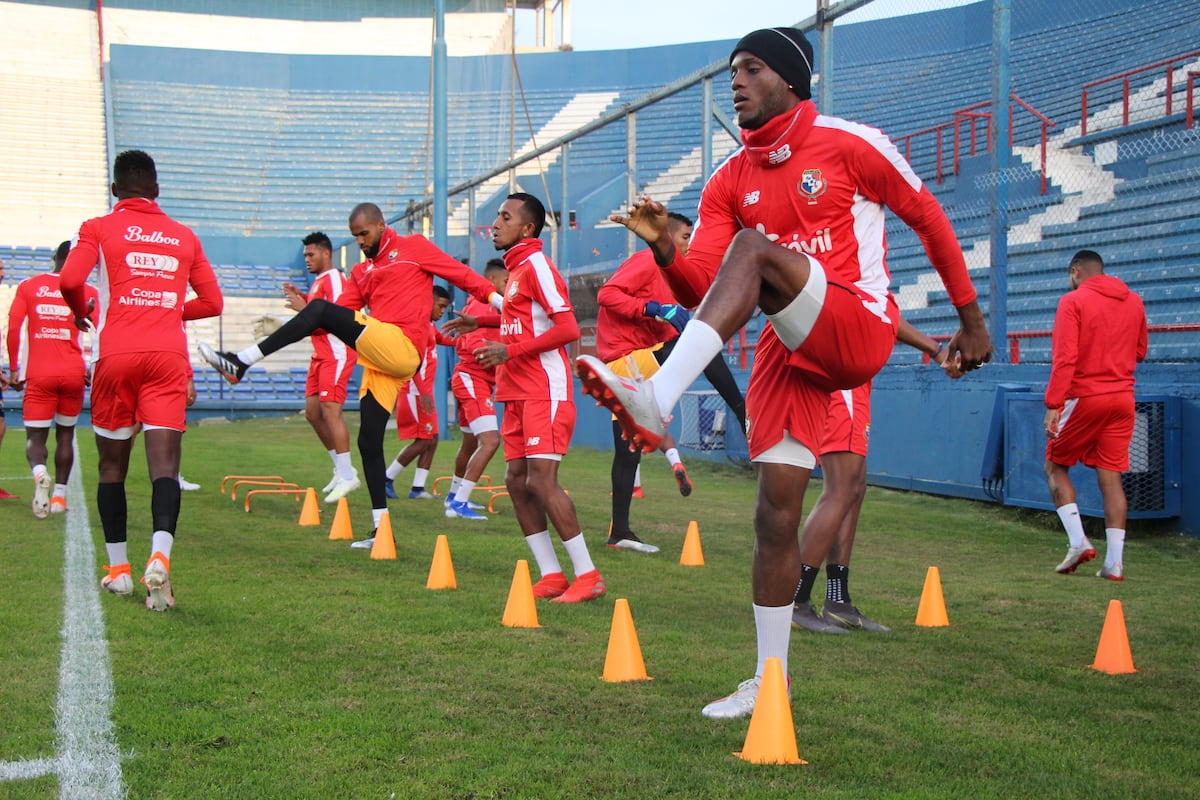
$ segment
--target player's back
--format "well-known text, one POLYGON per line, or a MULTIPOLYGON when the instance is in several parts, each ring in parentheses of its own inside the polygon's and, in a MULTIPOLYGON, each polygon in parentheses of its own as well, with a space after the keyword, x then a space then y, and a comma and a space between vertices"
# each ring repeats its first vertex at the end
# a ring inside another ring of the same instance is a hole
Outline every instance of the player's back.
MULTIPOLYGON (((74 316, 59 290, 60 279, 58 273, 43 273, 22 281, 17 288, 19 303, 14 303, 14 308, 23 308, 25 317, 21 327, 21 351, 17 361, 20 367, 19 376, 22 380, 35 377, 79 374, 85 368, 81 344, 82 333, 74 324, 74 316)), ((90 286, 86 288, 89 298, 96 298, 96 290, 90 286)))

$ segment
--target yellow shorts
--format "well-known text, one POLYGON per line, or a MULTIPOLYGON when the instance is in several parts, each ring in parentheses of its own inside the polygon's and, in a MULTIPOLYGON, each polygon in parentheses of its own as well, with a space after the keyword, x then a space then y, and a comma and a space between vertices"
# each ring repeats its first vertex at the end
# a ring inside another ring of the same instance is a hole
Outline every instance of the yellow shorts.
POLYGON ((395 406, 401 388, 415 373, 420 365, 420 356, 410 339, 398 326, 376 320, 358 310, 355 314, 356 321, 366 327, 355 343, 359 364, 363 366, 363 374, 360 386, 360 399, 370 392, 379 404, 390 412, 395 406))
MULTIPOLYGON (((663 344, 659 343, 653 347, 633 351, 625 356, 607 363, 608 367, 616 374, 622 377, 648 379, 659 370, 660 366, 654 355, 656 351, 662 348, 663 344)), ((615 415, 611 418, 616 419, 615 415)))

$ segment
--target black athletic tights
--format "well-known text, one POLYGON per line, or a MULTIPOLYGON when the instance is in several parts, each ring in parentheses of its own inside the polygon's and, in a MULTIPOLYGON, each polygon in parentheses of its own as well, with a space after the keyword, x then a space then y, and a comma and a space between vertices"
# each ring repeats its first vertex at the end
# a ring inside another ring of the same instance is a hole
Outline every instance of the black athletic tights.
POLYGON ((352 348, 365 327, 356 320, 354 310, 320 299, 315 299, 308 302, 305 307, 279 329, 258 344, 264 356, 270 355, 286 346, 299 341, 311 335, 316 329, 324 329, 352 348))
POLYGON ((374 509, 387 509, 387 500, 385 492, 386 466, 384 456, 385 431, 391 411, 381 406, 369 390, 362 398, 360 404, 360 425, 357 441, 367 486, 374 509))

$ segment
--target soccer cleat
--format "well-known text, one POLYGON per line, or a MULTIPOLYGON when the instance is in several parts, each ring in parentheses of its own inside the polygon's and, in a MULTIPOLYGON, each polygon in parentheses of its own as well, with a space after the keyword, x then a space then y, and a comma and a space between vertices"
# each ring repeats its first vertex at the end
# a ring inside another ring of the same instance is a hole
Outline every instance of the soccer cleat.
POLYGON ((692 493, 693 485, 683 464, 679 463, 673 467, 673 473, 678 485, 680 493, 683 497, 687 497, 692 493))
POLYGON ((127 595, 132 594, 134 588, 131 576, 131 567, 129 563, 113 566, 104 565, 103 569, 107 570, 107 575, 102 578, 100 583, 102 589, 120 595, 127 595))
POLYGON ((1059 574, 1067 574, 1075 572, 1078 566, 1095 558, 1098 553, 1086 537, 1083 546, 1079 547, 1069 547, 1066 557, 1055 569, 1059 574))
POLYGON ((53 496, 50 500, 49 512, 52 514, 56 514, 65 513, 68 509, 65 497, 53 496))
POLYGON ((547 573, 537 582, 532 587, 532 592, 535 597, 540 598, 556 598, 568 590, 569 584, 563 572, 547 573))
POLYGON ((647 553, 655 553, 659 552, 660 548, 642 541, 632 532, 627 532, 619 535, 615 534, 611 535, 606 543, 608 547, 616 549, 624 549, 647 553))
POLYGON ((467 503, 468 508, 474 511, 482 511, 486 509, 486 506, 472 502, 468 500, 467 503))
POLYGON ((325 494, 332 490, 337 484, 340 478, 336 470, 334 470, 330 481, 321 489, 321 493, 325 494))
POLYGON ((357 475, 349 479, 340 479, 324 498, 324 503, 335 503, 340 499, 344 497, 361 486, 361 482, 357 475))
POLYGON ((413 500, 415 499, 428 500, 436 499, 435 496, 422 487, 421 488, 413 487, 408 494, 408 499, 413 500))
POLYGON ((581 380, 583 390, 616 416, 631 444, 645 452, 651 452, 659 446, 666 432, 666 426, 655 401, 652 384, 640 379, 629 379, 616 375, 600 360, 592 356, 583 355, 576 359, 576 372, 581 380))
POLYGON ((44 519, 49 515, 50 507, 50 492, 52 488, 52 480, 47 472, 40 472, 34 480, 35 488, 32 503, 32 512, 35 518, 44 519))
POLYGON ((640 486, 635 486, 632 493, 632 499, 643 499, 644 495, 643 488, 640 486))
POLYGON ((198 491, 201 487, 199 484, 188 481, 181 475, 179 475, 178 480, 181 491, 198 491))
POLYGON ((385 479, 385 496, 390 499, 399 499, 399 495, 395 491, 393 479, 387 478, 389 479, 385 479))
POLYGON ((870 632, 885 633, 890 633, 891 629, 872 620, 861 613, 856 607, 849 603, 834 602, 826 599, 823 605, 822 614, 822 619, 841 626, 847 629, 857 629, 870 632))
POLYGON ((141 582, 146 586, 148 593, 146 600, 147 609, 161 612, 175 607, 175 600, 169 578, 169 559, 160 552, 155 552, 149 560, 141 582))
POLYGON ((1123 564, 1119 562, 1111 567, 1105 565, 1096 573, 1097 577, 1104 578, 1109 580, 1118 582, 1123 581, 1123 564))
POLYGON ((370 550, 374 545, 376 529, 373 529, 369 537, 365 539, 357 541, 351 543, 350 548, 353 549, 363 549, 370 550))
POLYGON ((711 719, 736 719, 750 716, 753 712, 762 679, 758 675, 740 683, 734 693, 706 705, 702 710, 702 716, 711 719))
POLYGON ((231 384, 236 384, 241 381, 249 367, 238 359, 235 353, 215 350, 205 342, 198 342, 198 348, 201 356, 207 363, 213 367, 231 384))
POLYGON ((838 635, 847 635, 849 631, 840 625, 825 619, 818 615, 814 607, 808 603, 796 603, 793 608, 792 621, 792 628, 803 629, 815 633, 838 635))
POLYGON ((588 601, 602 597, 606 592, 606 586, 603 578, 596 568, 581 575, 577 575, 575 580, 565 592, 552 599, 552 602, 561 603, 576 603, 588 601))
POLYGON ((0 489, 0 500, 19 499, 19 496, 10 493, 3 489, 0 489))
POLYGON ((448 518, 456 518, 480 521, 487 521, 487 517, 478 513, 470 508, 468 502, 453 500, 447 508, 446 506, 445 515, 448 518))

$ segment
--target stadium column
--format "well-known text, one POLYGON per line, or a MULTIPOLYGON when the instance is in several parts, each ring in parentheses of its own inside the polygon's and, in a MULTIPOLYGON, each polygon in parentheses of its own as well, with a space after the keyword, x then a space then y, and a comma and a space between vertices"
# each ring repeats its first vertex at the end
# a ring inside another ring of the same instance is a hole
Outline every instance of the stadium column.
MULTIPOLYGON (((432 215, 434 244, 445 252, 448 248, 448 125, 447 48, 445 36, 445 0, 434 0, 433 85, 433 155, 434 183, 432 215)), ((439 364, 439 375, 435 376, 435 402, 439 410, 438 437, 443 440, 448 438, 446 392, 442 377, 445 373, 445 365, 439 364)))
POLYGON ((991 341, 998 351, 994 357, 1003 363, 1009 362, 1007 323, 1008 173, 1011 151, 1011 124, 1009 111, 1011 100, 1011 0, 993 0, 992 89, 992 120, 995 132, 991 168, 995 179, 992 192, 992 227, 990 239, 991 266, 990 283, 991 341))

